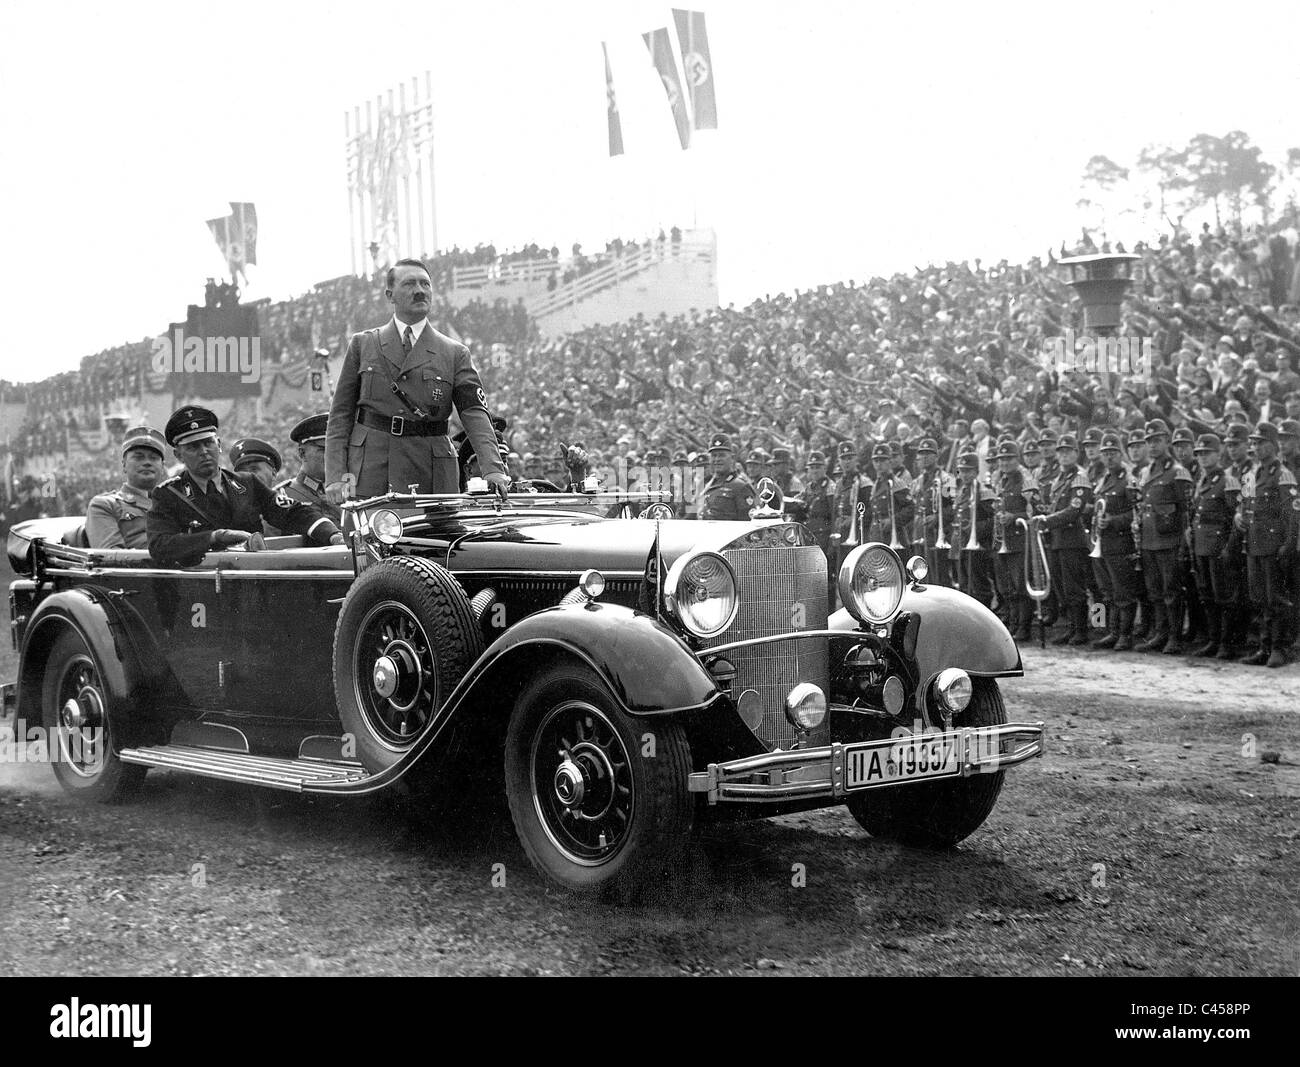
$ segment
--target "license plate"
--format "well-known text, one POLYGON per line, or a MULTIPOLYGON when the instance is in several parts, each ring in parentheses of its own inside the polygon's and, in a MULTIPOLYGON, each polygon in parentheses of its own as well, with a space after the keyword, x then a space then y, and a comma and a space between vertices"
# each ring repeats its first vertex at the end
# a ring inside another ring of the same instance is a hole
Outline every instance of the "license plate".
POLYGON ((918 780, 955 776, 959 773, 958 734, 923 735, 885 743, 875 742, 865 745, 848 747, 844 750, 846 787, 851 790, 918 780))

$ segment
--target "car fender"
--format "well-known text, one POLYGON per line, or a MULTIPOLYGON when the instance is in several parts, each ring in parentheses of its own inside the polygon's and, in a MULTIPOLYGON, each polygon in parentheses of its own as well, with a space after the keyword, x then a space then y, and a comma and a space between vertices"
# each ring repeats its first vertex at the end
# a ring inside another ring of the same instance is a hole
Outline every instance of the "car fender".
POLYGON ((145 707, 165 672, 165 657, 156 648, 142 621, 110 591, 89 585, 52 593, 40 601, 26 626, 20 651, 21 661, 18 696, 19 714, 39 713, 41 684, 48 655, 60 631, 73 630, 82 635, 97 663, 111 712, 121 713, 145 707))
MULTIPOLYGON (((1023 675, 1023 666, 1017 645, 1006 628, 993 612, 975 599, 948 587, 914 584, 905 589, 898 614, 891 624, 891 633, 909 624, 908 615, 917 619, 916 646, 914 660, 918 676, 918 700, 923 698, 931 682, 944 668, 959 667, 974 677, 1006 677, 1023 675)), ((839 609, 828 621, 828 629, 858 631, 859 625, 846 609, 839 609)))
POLYGON ((638 717, 675 714, 707 708, 722 695, 715 681, 686 643, 676 633, 655 618, 620 605, 593 602, 586 605, 554 607, 537 612, 516 623, 484 652, 448 704, 475 703, 475 696, 486 687, 494 687, 525 660, 534 657, 570 656, 588 664, 608 686, 613 697, 627 713, 638 717))

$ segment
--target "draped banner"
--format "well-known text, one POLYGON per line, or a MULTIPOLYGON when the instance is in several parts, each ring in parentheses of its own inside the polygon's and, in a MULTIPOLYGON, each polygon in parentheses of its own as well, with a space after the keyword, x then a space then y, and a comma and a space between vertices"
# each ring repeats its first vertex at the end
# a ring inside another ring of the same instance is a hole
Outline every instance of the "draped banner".
POLYGON ((608 134, 609 155, 613 157, 624 153, 621 126, 621 121, 616 97, 606 43, 602 41, 602 51, 604 55, 607 100, 608 134))
POLYGON ((663 27, 642 35, 665 90, 676 125, 682 149, 688 149, 690 142, 690 120, 675 57, 673 53, 667 27, 663 27))
POLYGON ((682 58, 683 72, 691 103, 694 129, 717 129, 716 104, 712 66, 703 12, 673 9, 674 16, 682 58))
POLYGON ((231 212, 228 216, 207 220, 207 225, 212 233, 226 261, 232 281, 237 281, 236 274, 242 274, 246 285, 247 277, 244 267, 249 264, 256 265, 257 219, 255 205, 249 202, 230 202, 231 212))

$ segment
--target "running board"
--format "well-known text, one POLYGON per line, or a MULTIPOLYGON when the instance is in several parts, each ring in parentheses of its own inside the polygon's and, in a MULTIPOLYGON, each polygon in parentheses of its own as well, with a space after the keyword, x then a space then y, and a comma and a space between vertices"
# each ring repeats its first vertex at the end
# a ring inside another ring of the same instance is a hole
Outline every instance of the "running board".
POLYGON ((360 782, 369 777, 368 773, 359 763, 329 763, 312 759, 283 759, 180 745, 160 745, 124 749, 117 754, 123 762, 178 771, 200 776, 302 793, 306 786, 343 785, 360 782))

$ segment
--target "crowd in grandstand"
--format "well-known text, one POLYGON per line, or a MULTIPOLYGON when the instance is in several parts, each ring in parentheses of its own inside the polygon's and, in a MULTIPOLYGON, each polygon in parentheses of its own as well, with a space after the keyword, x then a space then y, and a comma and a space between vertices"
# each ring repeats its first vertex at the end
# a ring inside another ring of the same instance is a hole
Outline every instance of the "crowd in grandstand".
MULTIPOLYGON (((1024 264, 948 263, 858 283, 853 280, 765 298, 746 307, 702 308, 681 316, 642 318, 542 339, 520 303, 475 301, 455 309, 443 298, 429 317, 471 344, 495 412, 507 420, 506 440, 539 477, 562 475, 561 445, 582 442, 595 472, 613 480, 617 465, 645 463, 648 454, 687 464, 701 461, 714 434, 727 433, 741 462, 783 450, 795 470, 803 470, 812 454, 828 460, 831 478, 847 443, 859 470, 872 475, 876 446, 887 441, 914 475, 920 442, 931 439, 950 470, 968 443, 978 455, 981 476, 996 468, 996 441, 1010 437, 1019 447, 1065 433, 1141 430, 1155 419, 1196 436, 1300 418, 1300 273, 1295 269, 1295 230, 1211 231, 1180 232, 1132 249, 1142 259, 1123 309, 1122 336, 1150 339, 1155 359, 1149 373, 1133 378, 1079 374, 1044 364, 1048 342, 1079 322, 1053 252, 1024 264)), ((350 331, 383 322, 392 314, 375 279, 345 277, 321 284, 302 297, 261 307, 264 352, 274 362, 344 341, 350 331)), ((34 439, 17 445, 34 450, 67 432, 65 414, 139 368, 140 346, 126 346, 87 360, 82 372, 27 386, 34 439)), ((61 478, 67 511, 113 479, 84 469, 61 478)), ((496 251, 484 246, 436 265, 438 274, 496 251)), ((591 262, 576 245, 568 271, 591 262)), ((258 428, 268 439, 284 439, 285 426, 258 428)), ((1060 255, 1098 250, 1089 239, 1060 255)), ((611 241, 604 256, 622 255, 628 245, 611 241)))

